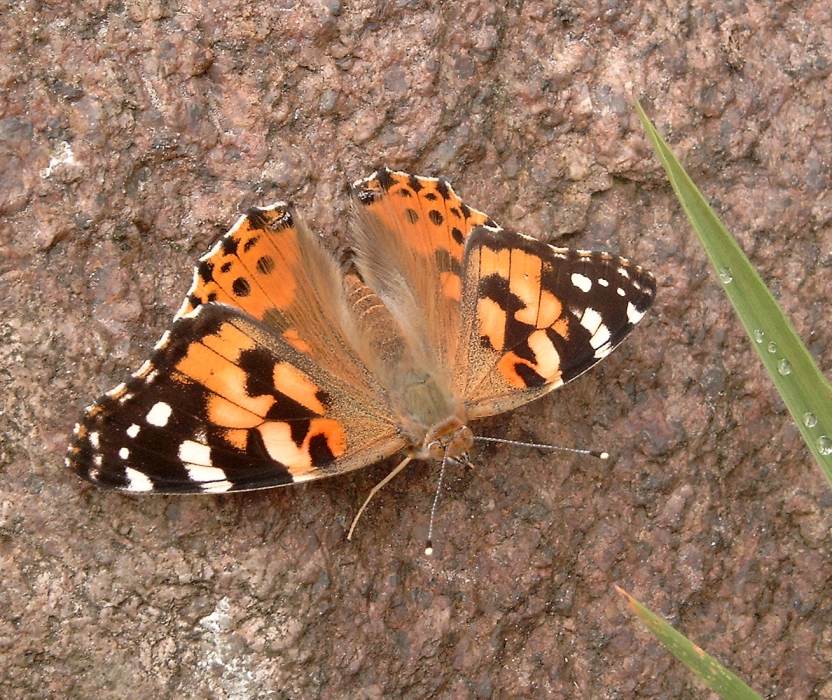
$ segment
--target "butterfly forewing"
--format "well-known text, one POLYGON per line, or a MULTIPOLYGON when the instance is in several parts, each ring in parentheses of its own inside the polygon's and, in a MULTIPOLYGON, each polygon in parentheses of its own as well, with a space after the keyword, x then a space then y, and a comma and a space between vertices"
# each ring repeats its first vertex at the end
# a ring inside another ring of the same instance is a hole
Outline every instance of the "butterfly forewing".
POLYGON ((480 227, 468 238, 464 262, 463 323, 463 342, 459 357, 456 389, 465 399, 469 417, 479 417, 510 410, 574 379, 606 356, 639 321, 655 297, 655 281, 649 273, 625 259, 605 253, 558 248, 523 235, 507 231, 496 233, 480 227))
POLYGON ((188 493, 223 492, 264 488, 329 476, 372 463, 402 448, 396 425, 385 416, 383 406, 364 403, 349 386, 320 367, 261 323, 229 307, 210 303, 178 320, 160 343, 154 355, 130 381, 109 393, 87 410, 68 455, 68 464, 81 476, 99 485, 134 492, 188 493))

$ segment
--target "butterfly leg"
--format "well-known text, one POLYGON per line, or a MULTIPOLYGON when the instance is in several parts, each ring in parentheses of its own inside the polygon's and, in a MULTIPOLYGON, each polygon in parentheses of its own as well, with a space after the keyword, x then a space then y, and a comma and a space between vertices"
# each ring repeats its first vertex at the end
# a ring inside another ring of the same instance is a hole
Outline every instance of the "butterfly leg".
POLYGON ((363 512, 369 503, 376 494, 382 488, 407 466, 413 458, 412 456, 407 456, 381 481, 372 489, 354 518, 347 536, 347 540, 351 540, 355 528, 363 512))

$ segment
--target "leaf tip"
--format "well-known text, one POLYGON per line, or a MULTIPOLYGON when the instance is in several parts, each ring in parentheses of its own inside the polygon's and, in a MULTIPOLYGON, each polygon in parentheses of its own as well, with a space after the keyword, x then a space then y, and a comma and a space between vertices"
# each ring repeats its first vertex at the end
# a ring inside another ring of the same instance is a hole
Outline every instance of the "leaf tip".
POLYGON ((636 599, 625 590, 616 584, 612 584, 615 590, 627 603, 630 608, 635 610, 636 605, 636 599))

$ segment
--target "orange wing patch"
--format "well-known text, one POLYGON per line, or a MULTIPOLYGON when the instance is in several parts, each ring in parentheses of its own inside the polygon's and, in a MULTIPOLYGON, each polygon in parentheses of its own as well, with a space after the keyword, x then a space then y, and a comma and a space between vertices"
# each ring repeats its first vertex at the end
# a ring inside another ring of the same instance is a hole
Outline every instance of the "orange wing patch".
POLYGON ((259 320, 264 320, 270 311, 279 312, 288 308, 294 300, 295 284, 292 272, 300 260, 298 236, 288 204, 279 202, 268 207, 260 208, 253 207, 201 258, 194 272, 194 282, 176 316, 185 316, 200 305, 215 301, 240 308, 259 320), (271 275, 277 266, 282 271, 280 275, 271 275))
POLYGON ((460 298, 460 268, 465 240, 475 227, 482 226, 496 232, 501 230, 498 224, 484 213, 468 206, 461 200, 447 181, 442 178, 421 177, 383 167, 369 177, 354 183, 353 190, 358 200, 386 229, 392 232, 415 254, 436 260, 437 273, 441 276, 440 288, 446 297, 458 302, 460 298))
POLYGON ((351 383, 354 391, 366 399, 378 393, 352 350, 351 328, 343 324, 343 277, 337 262, 318 237, 296 218, 290 206, 283 201, 261 208, 253 207, 201 258, 195 270, 191 288, 175 319, 187 317, 203 305, 216 302, 240 309, 278 335, 296 351, 309 356, 327 370, 351 383))

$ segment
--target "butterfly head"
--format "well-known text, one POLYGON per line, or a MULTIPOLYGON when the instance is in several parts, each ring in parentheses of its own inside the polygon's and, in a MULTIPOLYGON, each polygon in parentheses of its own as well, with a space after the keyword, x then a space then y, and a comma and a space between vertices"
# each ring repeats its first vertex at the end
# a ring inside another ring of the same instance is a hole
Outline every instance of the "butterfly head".
POLYGON ((426 434, 422 445, 417 453, 417 457, 441 461, 445 458, 454 458, 466 454, 473 445, 474 437, 472 432, 468 426, 456 416, 453 416, 433 426, 426 434))

